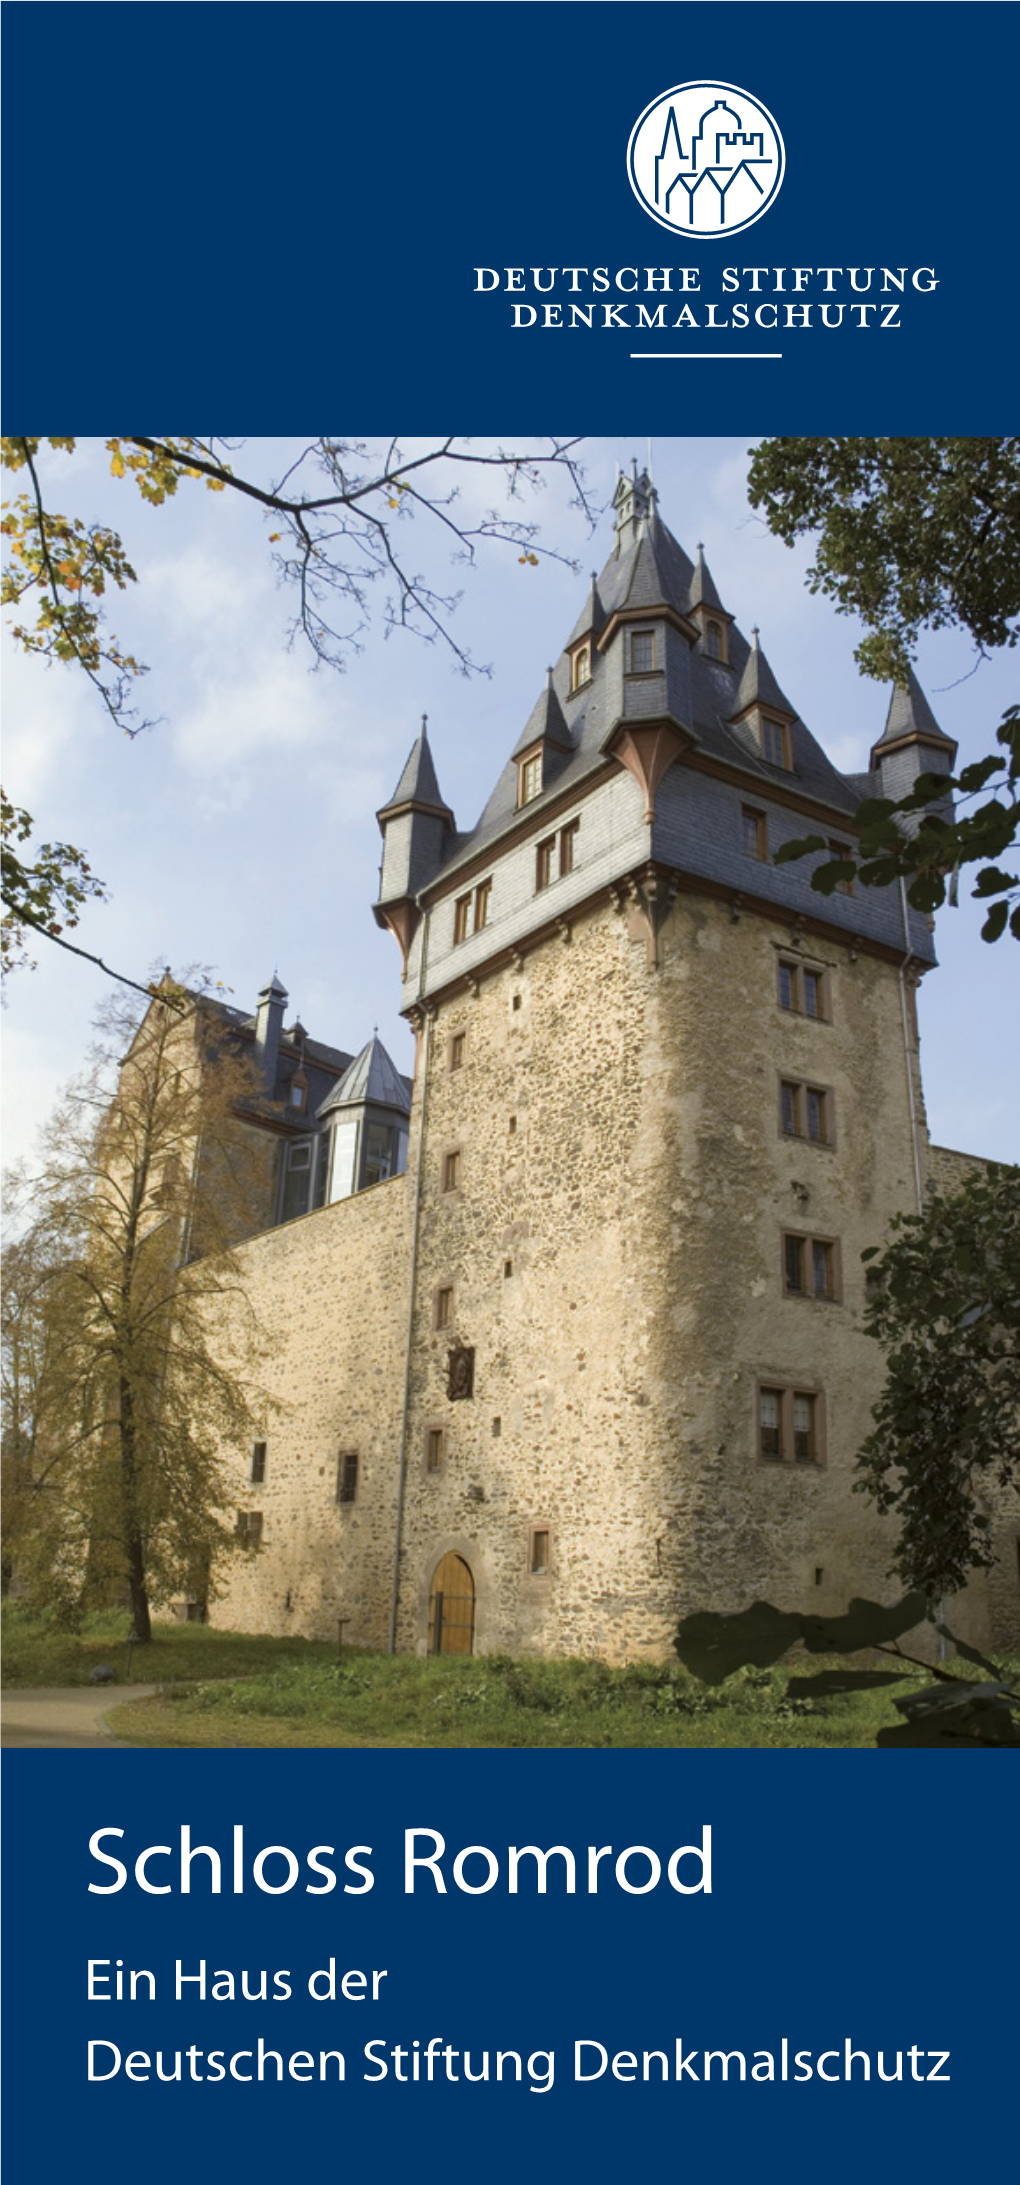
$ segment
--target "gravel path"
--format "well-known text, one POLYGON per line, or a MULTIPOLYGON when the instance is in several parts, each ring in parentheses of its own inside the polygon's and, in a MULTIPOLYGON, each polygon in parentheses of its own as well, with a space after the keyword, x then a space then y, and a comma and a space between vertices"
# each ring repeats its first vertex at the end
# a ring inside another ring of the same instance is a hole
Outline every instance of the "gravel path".
POLYGON ((119 1684, 114 1686, 82 1687, 15 1688, 4 1691, 0 1700, 0 1743, 3 1747, 125 1749, 124 1741, 116 1739, 106 1725, 106 1715, 114 1706, 152 1696, 159 1688, 151 1684, 119 1684))

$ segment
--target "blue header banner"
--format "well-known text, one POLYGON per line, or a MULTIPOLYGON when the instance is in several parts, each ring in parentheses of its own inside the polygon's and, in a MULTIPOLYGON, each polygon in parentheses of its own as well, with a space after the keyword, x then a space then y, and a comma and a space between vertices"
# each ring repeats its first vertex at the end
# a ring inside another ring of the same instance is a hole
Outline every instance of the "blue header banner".
POLYGON ((1016 55, 1016 9, 997 5, 614 4, 204 5, 200 10, 157 5, 10 5, 6 11, 7 254, 9 418, 73 413, 79 431, 106 431, 145 391, 150 415, 231 415, 239 432, 278 432, 283 389, 292 431, 319 431, 339 401, 345 429, 430 431, 455 414, 459 431, 489 432, 495 411, 517 430, 603 431, 635 416, 656 436, 675 431, 680 408, 699 431, 989 432, 1007 429, 1015 386, 1007 209, 1014 200, 1013 134, 1001 93, 1016 55))

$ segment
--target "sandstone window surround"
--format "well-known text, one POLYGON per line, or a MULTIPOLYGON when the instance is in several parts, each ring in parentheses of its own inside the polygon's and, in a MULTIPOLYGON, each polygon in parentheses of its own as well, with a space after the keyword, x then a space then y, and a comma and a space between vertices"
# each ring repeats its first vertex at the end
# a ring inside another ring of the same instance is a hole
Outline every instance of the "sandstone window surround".
POLYGON ((538 1579, 547 1578, 551 1575, 551 1558, 552 1530, 547 1520, 529 1523, 527 1541, 527 1572, 529 1577, 538 1579))
POLYGON ((836 1303, 842 1302, 841 1261, 839 1240, 835 1237, 784 1231, 782 1238, 782 1276, 784 1293, 789 1297, 836 1303))
POLYGON ((576 648, 571 657, 571 694, 586 686, 591 680, 591 642, 589 638, 576 648))
POLYGON ((462 1180, 462 1149, 458 1146, 446 1149, 442 1158, 442 1190, 444 1195, 456 1192, 460 1189, 462 1180))
POLYGON ((830 1088, 783 1076, 779 1085, 779 1123, 781 1135, 832 1148, 835 1142, 834 1098, 830 1088))
POLYGON ((742 806, 741 814, 742 847, 745 855, 766 863, 769 855, 767 820, 765 813, 758 808, 742 806))
POLYGON ((823 1468, 826 1460, 826 1423, 824 1394, 820 1389, 792 1381, 758 1381, 756 1393, 757 1427, 757 1453, 759 1461, 766 1464, 823 1468))
POLYGON ((339 1452, 337 1467, 337 1482, 336 1499, 339 1506, 353 1504, 357 1498, 359 1463, 358 1452, 350 1450, 339 1452))
POLYGON ((764 713, 760 716, 758 739, 762 757, 769 764, 787 771, 792 771, 792 754, 789 725, 785 722, 764 713))
POLYGON ((267 1465, 267 1444, 265 1440, 253 1442, 249 1475, 250 1483, 255 1484, 261 1484, 265 1482, 267 1465))
POLYGON ((799 959, 783 955, 777 958, 777 996, 780 1008, 790 1013, 802 1015, 817 1021, 831 1022, 831 994, 828 974, 822 965, 805 963, 799 959))
POLYGON ((541 794, 543 786, 543 756, 541 748, 525 753, 520 760, 518 767, 518 807, 522 807, 533 801, 541 794))
MULTIPOLYGON (((828 853, 831 860, 851 860, 854 855, 851 845, 831 837, 828 842, 828 853)), ((854 882, 850 876, 837 882, 836 892, 847 897, 854 896, 854 882)))
POLYGON ((573 872, 575 864, 576 841, 581 821, 576 817, 555 833, 539 842, 536 848, 536 892, 541 892, 551 884, 556 877, 564 878, 573 872))
POLYGON ((451 1073, 463 1067, 465 1059, 467 1035, 465 1030, 461 1029, 451 1033, 448 1040, 447 1051, 447 1068, 451 1073))
POLYGON ((263 1530, 263 1516, 261 1512, 245 1510, 236 1512, 235 1534, 239 1541, 251 1548, 257 1548, 261 1546, 263 1530))
POLYGON ((451 1282, 438 1284, 433 1293, 433 1326, 438 1333, 453 1327, 455 1310, 455 1285, 451 1282))
POLYGON ((445 1429, 441 1424, 429 1423, 425 1430, 423 1453, 423 1469, 428 1476, 436 1476, 444 1472, 446 1456, 446 1440, 445 1429))
POLYGON ((492 882, 491 875, 454 901, 453 941, 455 946, 467 940, 471 935, 484 929, 488 923, 491 903, 492 882))
POLYGON ((627 674, 632 675, 644 675, 656 672, 656 633, 654 628, 636 628, 628 632, 627 649, 627 674))

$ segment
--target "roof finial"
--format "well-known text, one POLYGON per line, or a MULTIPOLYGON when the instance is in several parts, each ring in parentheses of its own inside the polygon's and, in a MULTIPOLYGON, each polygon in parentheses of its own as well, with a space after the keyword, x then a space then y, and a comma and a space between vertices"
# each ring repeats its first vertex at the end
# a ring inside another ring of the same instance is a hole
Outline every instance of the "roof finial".
POLYGON ((427 733, 428 715, 424 711, 421 718, 421 727, 423 736, 427 733))
POLYGON ((552 689, 554 669, 551 665, 547 667, 547 672, 548 686, 550 690, 552 689))
POLYGON ((756 652, 760 649, 759 645, 760 631, 758 625, 753 625, 752 630, 753 648, 756 652))

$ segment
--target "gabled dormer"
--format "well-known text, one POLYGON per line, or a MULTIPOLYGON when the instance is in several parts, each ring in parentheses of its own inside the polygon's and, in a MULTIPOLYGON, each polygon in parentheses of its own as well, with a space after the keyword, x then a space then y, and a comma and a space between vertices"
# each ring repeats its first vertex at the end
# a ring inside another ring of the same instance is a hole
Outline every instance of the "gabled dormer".
POLYGON ((554 686, 552 667, 547 669, 547 683, 512 754, 512 759, 517 768, 517 809, 530 804, 548 788, 575 747, 554 686))
POLYGON ((565 648, 570 670, 569 698, 576 697, 587 690, 592 681, 595 651, 606 622, 606 613, 599 590, 597 574, 593 571, 587 600, 565 648))
POLYGON ((419 891, 437 873, 447 854, 455 831, 454 815, 442 798, 427 737, 427 717, 423 716, 421 732, 411 751, 391 801, 376 814, 384 838, 379 898, 373 910, 377 923, 393 932, 401 949, 405 972, 409 950, 421 915, 416 901, 419 891))
POLYGON ((697 557, 688 600, 688 612, 692 621, 696 623, 700 635, 699 650, 704 656, 725 666, 729 666, 729 631, 734 618, 723 606, 704 555, 703 543, 698 542, 697 557))
POLYGON ((730 720, 754 745, 758 755, 766 764, 787 772, 792 771, 794 762, 792 732, 798 716, 781 690, 760 644, 760 631, 755 627, 752 632, 752 645, 746 661, 730 720))

